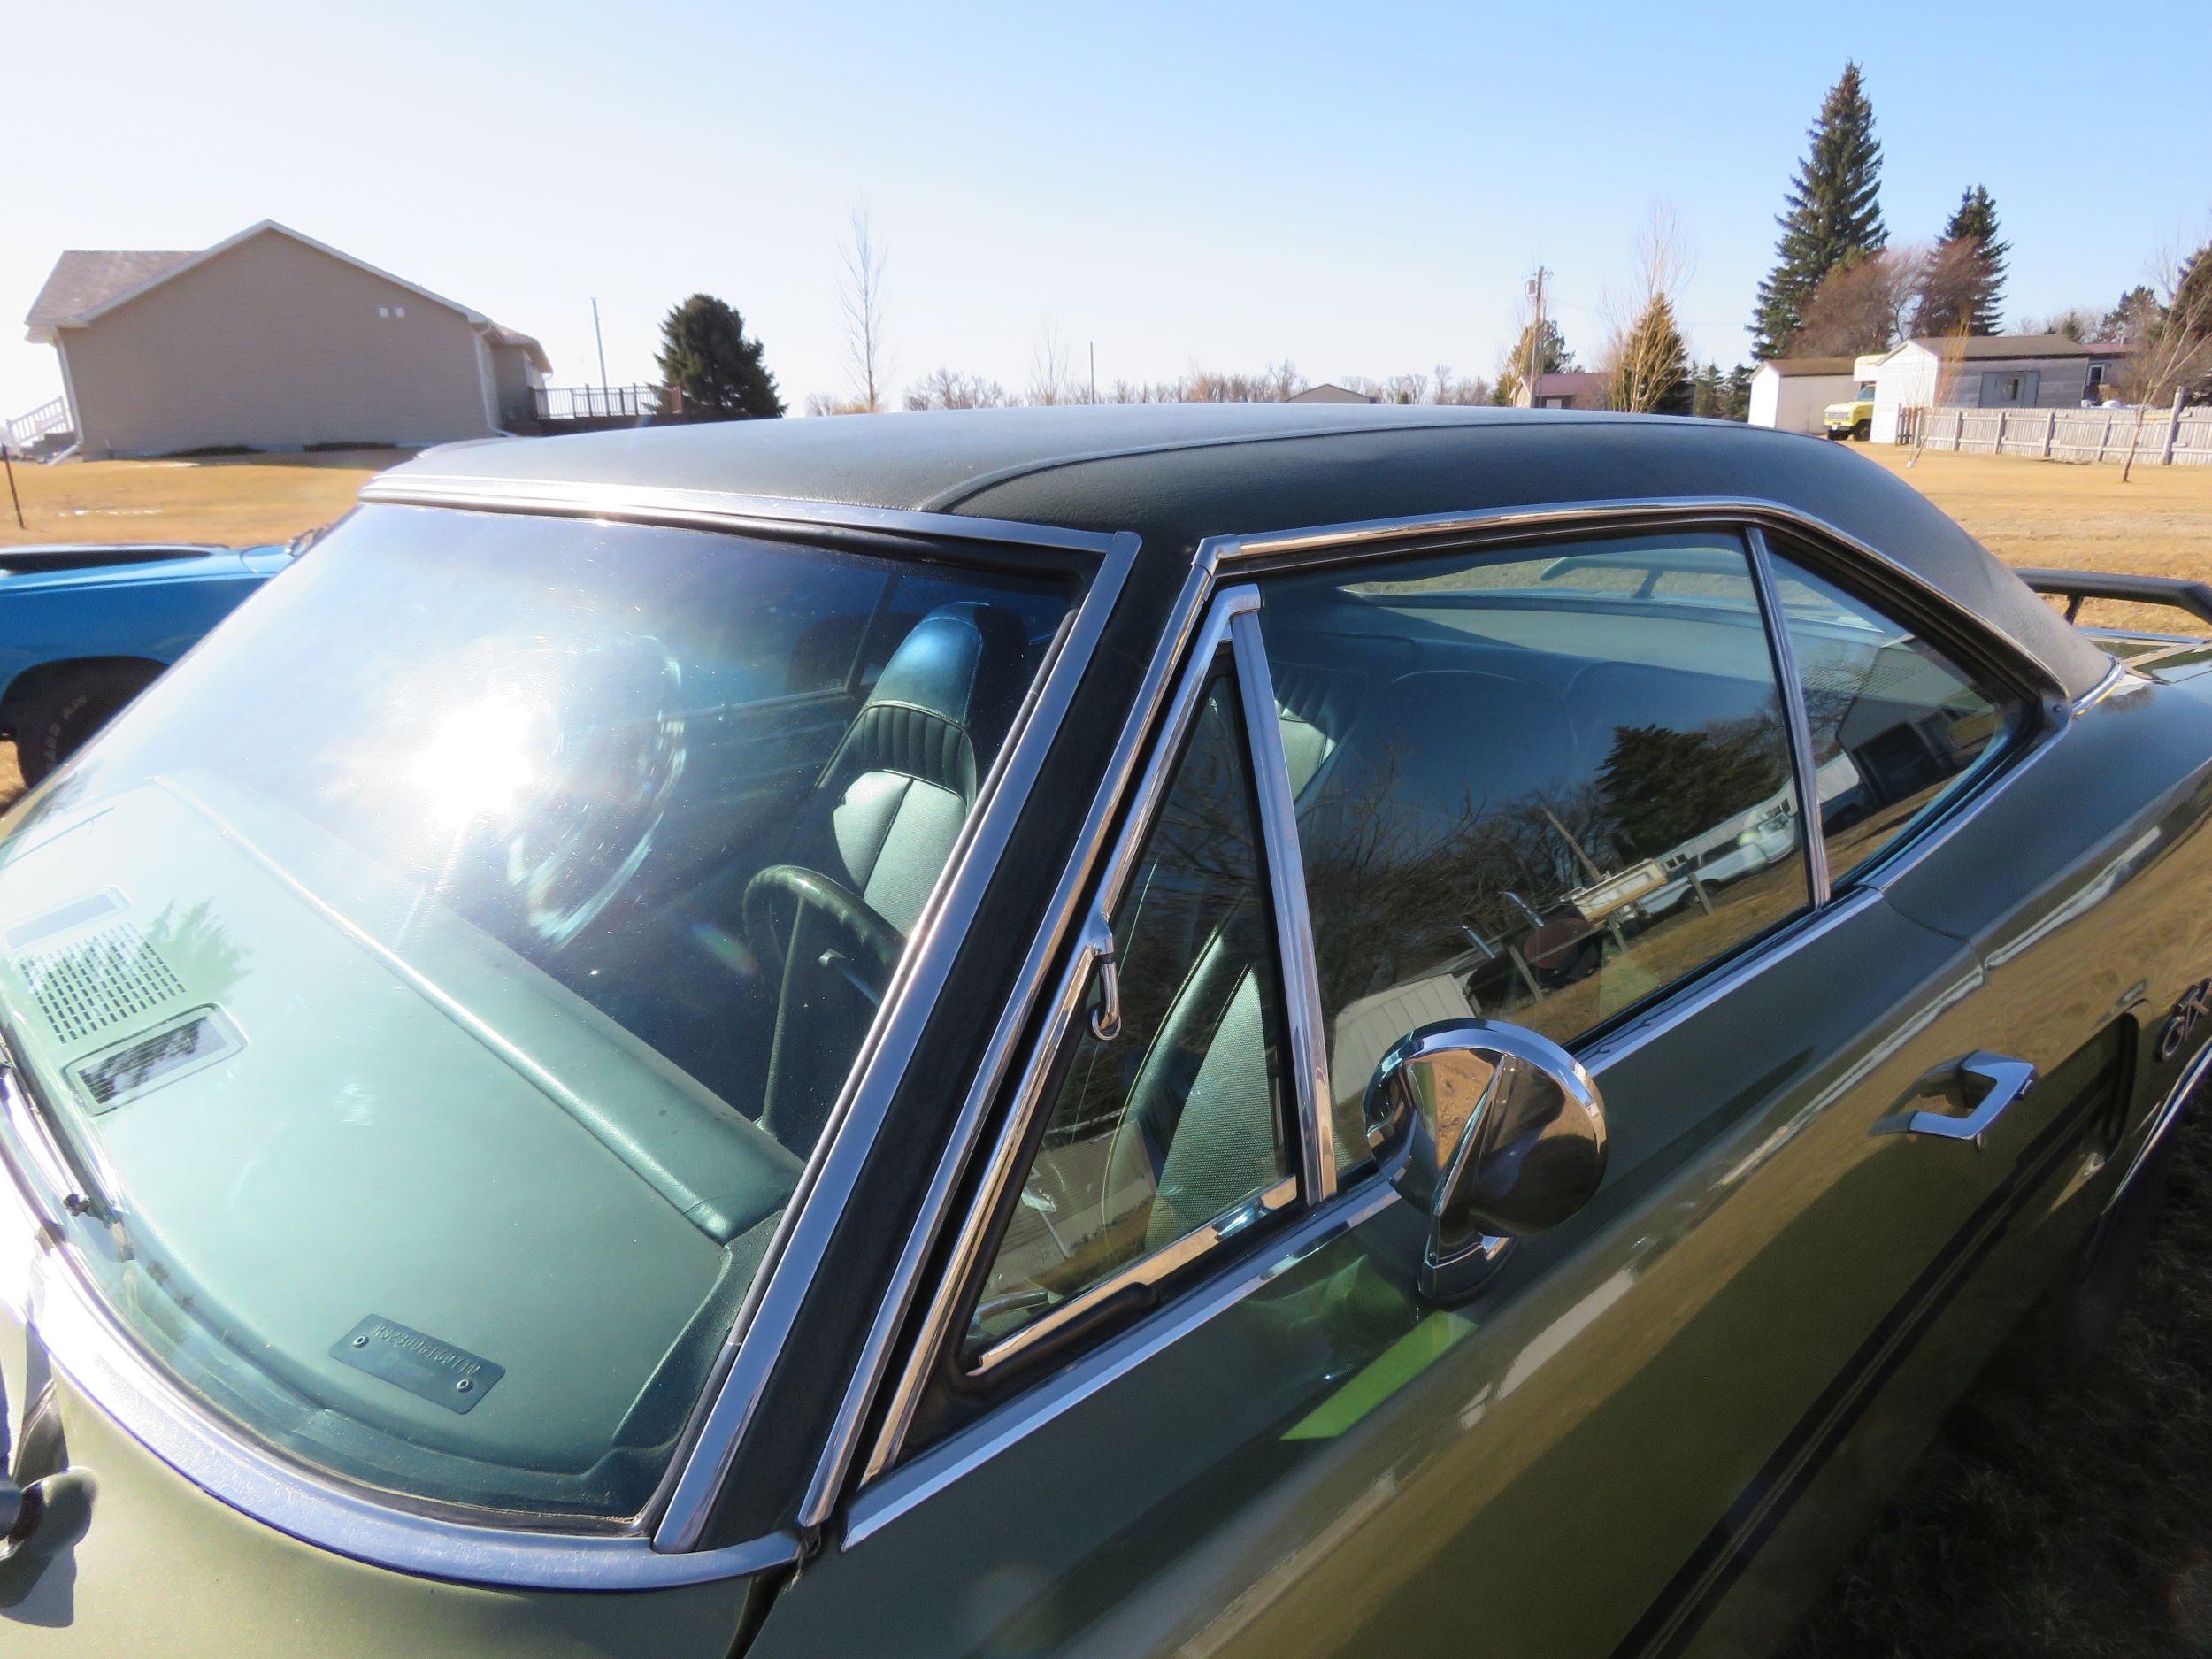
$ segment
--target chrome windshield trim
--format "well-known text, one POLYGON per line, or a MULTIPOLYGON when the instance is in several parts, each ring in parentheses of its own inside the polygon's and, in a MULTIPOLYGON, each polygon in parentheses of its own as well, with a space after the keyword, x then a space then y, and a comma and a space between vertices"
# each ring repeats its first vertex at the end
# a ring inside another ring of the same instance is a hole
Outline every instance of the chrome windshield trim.
MULTIPOLYGON (((1210 567, 1202 563, 1190 571, 1164 626, 1161 638, 1106 765, 1105 772, 1017 979, 1016 989, 1002 1010, 894 1271, 893 1281, 880 1306, 799 1515, 801 1525, 818 1525, 826 1518, 857 1448, 862 1424, 889 1364, 893 1344, 911 1308, 926 1258, 942 1226, 987 1111, 1002 1087, 1020 1036, 1041 995, 1050 963, 1076 919, 1080 898, 1158 715, 1175 683, 1171 673, 1199 622, 1211 584, 1210 567)), ((910 1364, 902 1376, 863 1472, 872 1479, 895 1455, 918 1403, 927 1367, 910 1364)), ((949 1310, 932 1304, 917 1348, 934 1347, 949 1310)), ((955 1269, 965 1269, 956 1253, 955 1269)))
POLYGON ((1824 904, 1832 895, 1832 886, 1817 780, 1818 770, 1802 683, 1763 531, 1755 524, 1746 529, 1755 591, 1764 619, 1789 731, 1793 768, 1800 804, 1800 834, 1807 856, 1809 885, 1814 906, 1824 904))
POLYGON ((1336 1191, 1337 1164, 1328 1051, 1302 860, 1279 711, 1256 606, 1233 615, 1230 634, 1242 702, 1277 929, 1292 1068, 1301 1129, 1302 1179, 1310 1203, 1325 1203, 1336 1191))
POLYGON ((0 1111, 9 1132, 0 1139, 0 1300, 24 1325, 27 1336, 89 1401, 156 1457, 227 1505, 306 1544, 380 1567, 460 1583, 576 1591, 632 1591, 705 1582, 762 1571, 798 1559, 796 1537, 778 1535, 687 1555, 662 1554, 637 1532, 537 1532, 445 1519, 403 1510, 293 1463, 217 1418, 143 1352, 109 1312, 69 1245, 42 1216, 23 1155, 44 1138, 37 1112, 11 1068, 0 1066, 0 1111))
MULTIPOLYGON (((2136 671, 2129 664, 2116 657, 2100 682, 2070 703, 2070 711, 2076 715, 2082 714, 2114 695, 2127 695, 2147 688, 2154 683, 2149 677, 2136 671)), ((2200 640, 2189 642, 2200 649, 2204 642, 2200 640)))
POLYGON ((788 533, 808 529, 858 530, 948 540, 993 542, 1105 555, 1138 539, 1130 532, 1098 533, 1039 524, 970 517, 957 513, 882 508, 698 489, 420 475, 402 472, 373 477, 359 491, 364 503, 542 513, 726 529, 753 526, 788 533))
MULTIPOLYGON (((733 1459, 811 1284, 815 1264, 844 1210, 979 904, 1134 561, 1140 539, 1132 532, 1108 537, 1099 566, 1005 745, 885 997, 884 1008, 804 1170, 687 1434, 653 1533, 655 1548, 673 1552, 696 1548, 733 1459)), ((954 515, 908 514, 900 517, 938 535, 964 534, 968 523, 954 515)))
POLYGON ((1325 1206, 1293 1221, 1273 1248, 1254 1257, 1240 1270, 1200 1286, 1071 1362, 1065 1369, 864 1488, 850 1504, 841 1549, 850 1549, 1036 1430, 1078 1405, 1269 1283, 1331 1241, 1398 1202, 1398 1194, 1385 1180, 1372 1177, 1344 1191, 1325 1206))

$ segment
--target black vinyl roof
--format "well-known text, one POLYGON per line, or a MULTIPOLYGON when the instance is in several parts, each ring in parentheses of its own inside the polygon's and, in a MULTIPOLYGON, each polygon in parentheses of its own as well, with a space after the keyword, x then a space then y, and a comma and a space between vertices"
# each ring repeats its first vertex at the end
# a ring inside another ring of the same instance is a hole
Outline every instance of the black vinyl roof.
POLYGON ((1881 550, 2025 647, 2070 695, 2093 688, 2110 661, 1916 490, 1839 443, 1734 423, 1573 411, 1423 406, 1272 405, 1086 405, 715 423, 447 447, 426 452, 388 474, 395 482, 470 480, 705 490, 873 507, 926 511, 1141 535, 1139 576, 1178 582, 1197 542, 1209 535, 1294 529, 1408 516, 1598 501, 1715 496, 1771 501, 1823 520, 1881 550))

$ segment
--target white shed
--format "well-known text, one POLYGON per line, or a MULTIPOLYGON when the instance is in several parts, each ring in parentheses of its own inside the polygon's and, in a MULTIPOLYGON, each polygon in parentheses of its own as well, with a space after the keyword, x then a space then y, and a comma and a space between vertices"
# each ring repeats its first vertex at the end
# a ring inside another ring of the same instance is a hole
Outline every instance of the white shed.
POLYGON ((1877 373, 1872 436, 1877 442, 1896 442, 1901 411, 1915 408, 2074 408, 2102 399, 2103 389, 2128 355, 2129 348, 2121 342, 2084 342, 2056 334, 1925 338, 1910 339, 1883 359, 1877 373))
POLYGON ((1823 430, 1822 414, 1828 405, 1850 399, 1858 383, 1854 373, 1853 357, 1778 358, 1761 364, 1751 379, 1747 417, 1749 424, 1792 432, 1816 433, 1823 430))

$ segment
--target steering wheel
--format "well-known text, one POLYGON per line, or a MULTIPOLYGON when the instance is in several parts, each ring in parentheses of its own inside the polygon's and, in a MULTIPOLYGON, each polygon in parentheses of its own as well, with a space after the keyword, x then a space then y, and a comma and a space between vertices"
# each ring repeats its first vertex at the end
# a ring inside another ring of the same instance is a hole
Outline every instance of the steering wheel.
POLYGON ((827 918, 854 950, 854 966, 847 977, 872 1001, 879 1000, 906 944, 902 934, 849 887, 825 874, 787 863, 763 868, 748 882, 741 899, 741 916, 746 936, 764 964, 771 966, 770 982, 782 980, 787 941, 796 936, 803 911, 811 909, 827 918), (778 898, 789 899, 792 908, 789 926, 779 938, 775 924, 778 898), (871 977, 857 972, 864 967, 873 971, 871 977))

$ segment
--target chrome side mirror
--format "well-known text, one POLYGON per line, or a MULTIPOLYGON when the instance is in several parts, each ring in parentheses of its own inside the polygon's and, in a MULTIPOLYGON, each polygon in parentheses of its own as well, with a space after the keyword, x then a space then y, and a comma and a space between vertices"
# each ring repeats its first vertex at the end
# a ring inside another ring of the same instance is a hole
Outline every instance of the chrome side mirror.
POLYGON ((1441 1301, 1465 1295, 1485 1280, 1512 1238, 1539 1233, 1571 1217, 1596 1193, 1605 1170, 1607 1137, 1602 1105, 1594 1082, 1572 1056, 1546 1038, 1513 1025, 1469 1018, 1425 1026, 1398 1041, 1381 1060, 1366 1093, 1364 1111, 1368 1137, 1394 1187, 1428 1219, 1428 1234, 1420 1272, 1421 1294, 1441 1301))

